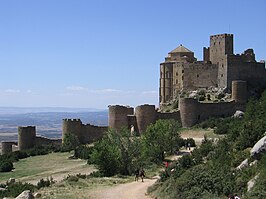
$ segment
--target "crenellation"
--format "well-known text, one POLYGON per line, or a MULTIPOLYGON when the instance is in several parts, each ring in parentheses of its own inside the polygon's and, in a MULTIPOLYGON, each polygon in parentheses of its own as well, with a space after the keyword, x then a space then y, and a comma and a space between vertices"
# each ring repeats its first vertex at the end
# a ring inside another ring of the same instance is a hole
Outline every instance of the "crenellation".
POLYGON ((183 46, 177 48, 168 54, 168 59, 164 62, 160 64, 160 81, 159 98, 160 104, 166 103, 176 98, 180 92, 188 90, 211 87, 226 88, 230 91, 232 88, 232 82, 235 80, 241 80, 246 81, 248 85, 248 89, 251 89, 261 85, 265 87, 266 83, 266 75, 265 62, 257 62, 255 58, 255 54, 253 49, 247 49, 241 54, 234 54, 233 41, 233 34, 229 34, 225 33, 225 34, 210 35, 210 47, 203 47, 203 61, 190 61, 182 59, 183 53, 187 53, 191 56, 195 54, 183 46), (174 57, 179 57, 179 59, 174 59, 174 57), (175 56, 171 56, 174 52, 175 56))

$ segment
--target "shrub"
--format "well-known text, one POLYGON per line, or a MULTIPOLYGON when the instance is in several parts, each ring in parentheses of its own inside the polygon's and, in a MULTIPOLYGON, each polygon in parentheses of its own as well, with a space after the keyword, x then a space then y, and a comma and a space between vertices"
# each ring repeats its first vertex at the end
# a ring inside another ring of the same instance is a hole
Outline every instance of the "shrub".
POLYGON ((36 190, 36 186, 32 185, 33 184, 18 182, 14 182, 16 183, 7 184, 6 189, 8 189, 4 191, 0 191, 0 198, 7 197, 16 197, 22 192, 26 190, 31 190, 29 191, 34 192, 36 190))
POLYGON ((196 144, 194 139, 192 138, 188 138, 185 140, 186 146, 190 145, 190 147, 196 147, 196 144))
POLYGON ((67 179, 68 182, 78 182, 79 178, 76 176, 68 176, 67 179))
POLYGON ((47 180, 41 179, 37 184, 37 188, 39 189, 43 187, 48 187, 56 182, 53 181, 53 179, 51 176, 50 180, 48 177, 47 180))
POLYGON ((92 154, 93 149, 94 148, 89 146, 83 145, 81 145, 77 147, 74 150, 74 157, 82 159, 89 159, 91 154, 92 154))
POLYGON ((0 172, 8 172, 12 170, 13 168, 13 163, 9 161, 3 161, 5 162, 1 162, 0 165, 0 172))
POLYGON ((62 152, 68 152, 75 149, 76 147, 80 145, 80 143, 78 137, 73 133, 67 133, 64 138, 63 140, 62 149, 61 148, 62 152))
POLYGON ((199 96, 199 101, 204 101, 205 100, 205 96, 199 96))

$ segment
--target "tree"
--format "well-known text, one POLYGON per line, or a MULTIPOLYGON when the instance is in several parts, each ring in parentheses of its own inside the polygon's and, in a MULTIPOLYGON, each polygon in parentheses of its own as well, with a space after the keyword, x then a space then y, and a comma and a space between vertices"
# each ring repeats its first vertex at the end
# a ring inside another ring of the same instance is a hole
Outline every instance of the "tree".
POLYGON ((77 146, 81 145, 80 144, 78 137, 75 134, 71 133, 67 133, 64 138, 63 141, 62 147, 62 151, 69 151, 74 150, 77 146))
POLYGON ((173 153, 173 152, 181 146, 182 140, 178 132, 181 126, 179 123, 174 120, 158 120, 155 124, 151 124, 147 129, 145 133, 142 135, 143 155, 146 159, 150 159, 150 161, 158 163, 163 161, 165 157, 165 152, 173 153))
POLYGON ((128 175, 132 173, 135 169, 135 168, 139 166, 140 156, 140 142, 138 137, 131 136, 129 130, 123 129, 119 132, 110 129, 104 137, 99 141, 95 143, 92 153, 90 157, 91 157, 89 162, 95 163, 97 167, 102 174, 106 176, 111 176, 117 174, 128 175))

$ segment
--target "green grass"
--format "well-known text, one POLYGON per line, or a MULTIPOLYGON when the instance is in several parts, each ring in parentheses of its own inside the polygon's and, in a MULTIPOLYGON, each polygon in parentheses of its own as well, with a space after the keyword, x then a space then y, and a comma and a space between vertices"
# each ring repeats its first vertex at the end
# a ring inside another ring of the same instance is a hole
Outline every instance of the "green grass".
POLYGON ((87 165, 85 160, 77 160, 69 159, 67 158, 73 154, 69 153, 50 153, 52 154, 31 157, 24 159, 19 160, 19 161, 14 163, 14 167, 15 169, 11 172, 4 173, 0 173, 0 183, 6 182, 10 178, 14 178, 24 182, 38 181, 42 178, 46 179, 44 178, 51 176, 58 176, 63 175, 67 176, 67 174, 74 171, 78 172, 80 170, 82 174, 82 171, 93 170, 93 166, 87 165))
POLYGON ((100 189, 101 190, 108 187, 118 185, 116 184, 121 184, 126 183, 133 180, 130 178, 124 178, 112 177, 110 178, 105 177, 101 178, 97 178, 81 179, 80 178, 78 182, 72 182, 64 181, 57 184, 55 184, 48 188, 43 188, 37 192, 41 192, 42 198, 51 199, 77 199, 88 198, 88 196, 92 196, 93 199, 93 192, 98 190, 100 189))

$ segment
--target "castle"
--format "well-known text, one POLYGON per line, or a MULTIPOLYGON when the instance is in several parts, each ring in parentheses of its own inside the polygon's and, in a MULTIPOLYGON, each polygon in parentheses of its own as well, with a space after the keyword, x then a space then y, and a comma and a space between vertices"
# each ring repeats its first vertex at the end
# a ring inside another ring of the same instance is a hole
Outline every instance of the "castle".
MULTIPOLYGON (((138 134, 143 133, 150 124, 154 123, 159 119, 173 119, 179 121, 183 127, 190 127, 211 117, 224 117, 233 115, 238 110, 245 111, 245 106, 248 96, 248 88, 253 88, 257 86, 266 86, 266 71, 264 62, 256 62, 254 53, 252 49, 248 49, 242 55, 233 55, 233 34, 215 35, 210 37, 210 48, 203 48, 204 56, 204 61, 199 61, 194 57, 194 53, 181 45, 169 53, 164 62, 160 64, 160 104, 165 103, 177 97, 180 91, 211 87, 226 88, 231 92, 231 99, 227 101, 214 102, 210 101, 202 103, 193 98, 179 97, 179 109, 173 112, 161 112, 152 105, 141 105, 135 108, 127 106, 115 105, 109 106, 108 126, 95 126, 88 124, 82 124, 81 119, 63 119, 62 131, 62 140, 67 133, 75 134, 82 144, 90 143, 102 137, 107 131, 110 128, 117 130, 124 128, 130 129, 138 134)), ((36 127, 28 126, 30 127, 18 127, 18 142, 19 150, 31 148, 36 145, 56 143, 61 143, 61 139, 55 140, 36 136, 36 127)), ((2 155, 12 151, 13 142, 2 142, 2 155)))
POLYGON ((238 54, 234 55, 233 42, 233 34, 219 34, 217 35, 210 36, 210 48, 203 47, 203 61, 197 61, 193 52, 181 45, 169 53, 164 62, 160 64, 160 79, 159 98, 160 104, 162 104, 172 100, 177 97, 181 91, 212 87, 225 88, 230 92, 232 88, 232 81, 237 80, 242 80, 247 82, 249 88, 255 88, 262 85, 266 86, 266 78, 265 61, 258 62, 257 63, 253 49, 247 49, 240 55, 238 54))

